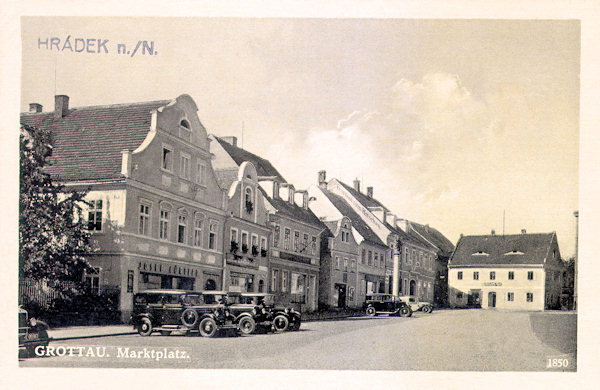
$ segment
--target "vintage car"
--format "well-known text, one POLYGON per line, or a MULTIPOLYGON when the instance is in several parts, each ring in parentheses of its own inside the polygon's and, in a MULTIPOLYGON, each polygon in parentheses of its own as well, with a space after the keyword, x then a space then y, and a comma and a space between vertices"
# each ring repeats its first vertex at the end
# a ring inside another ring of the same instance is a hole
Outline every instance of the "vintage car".
POLYGON ((47 324, 33 317, 29 318, 28 313, 26 310, 20 307, 19 310, 19 358, 35 357, 35 348, 39 346, 47 346, 50 340, 48 333, 49 328, 47 324))
POLYGON ((251 308, 256 322, 257 326, 267 330, 273 330, 277 332, 282 332, 288 330, 296 331, 300 329, 301 323, 301 313, 292 308, 277 306, 274 303, 274 295, 263 293, 230 293, 230 298, 234 303, 230 308, 239 307, 251 308))
POLYGON ((134 295, 133 310, 131 319, 134 327, 141 336, 149 336, 155 331, 159 331, 164 335, 168 335, 175 331, 183 331, 187 334, 199 334, 204 337, 214 337, 218 331, 226 329, 234 329, 245 334, 251 333, 254 329, 254 321, 250 315, 236 317, 230 312, 222 298, 227 293, 211 291, 206 293, 181 290, 147 290, 134 295))
POLYGON ((378 293, 366 294, 366 299, 363 305, 363 309, 368 316, 375 316, 381 314, 398 315, 404 317, 408 317, 412 316, 412 311, 409 305, 392 294, 378 293))
POLYGON ((219 303, 224 305, 226 311, 232 318, 234 323, 238 325, 238 329, 241 333, 246 335, 254 332, 256 326, 256 322, 254 317, 253 308, 237 304, 231 292, 207 290, 202 293, 206 303, 219 303))
POLYGON ((417 311, 421 311, 425 313, 431 313, 433 310, 433 306, 430 302, 420 301, 419 301, 418 297, 414 296, 401 296, 400 299, 408 304, 411 308, 413 312, 417 311))

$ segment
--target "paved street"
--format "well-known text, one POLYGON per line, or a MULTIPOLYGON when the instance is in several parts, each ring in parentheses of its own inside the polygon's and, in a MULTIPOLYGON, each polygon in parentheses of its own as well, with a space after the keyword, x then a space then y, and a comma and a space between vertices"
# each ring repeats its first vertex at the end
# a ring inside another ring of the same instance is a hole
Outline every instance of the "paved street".
POLYGON ((576 370, 576 343, 573 332, 576 328, 576 314, 560 312, 531 313, 476 310, 435 311, 431 314, 417 313, 411 318, 403 318, 382 316, 373 318, 364 317, 335 321, 310 322, 303 324, 301 331, 278 334, 260 334, 248 336, 225 336, 212 339, 179 335, 163 336, 158 334, 145 338, 135 335, 126 335, 86 339, 54 341, 50 346, 83 347, 74 350, 73 355, 29 359, 20 363, 24 367, 35 366, 58 367, 70 366, 89 367, 225 368, 246 369, 250 368, 358 370, 413 370, 534 371, 563 370, 563 368, 547 368, 549 359, 568 359, 568 371, 576 370))

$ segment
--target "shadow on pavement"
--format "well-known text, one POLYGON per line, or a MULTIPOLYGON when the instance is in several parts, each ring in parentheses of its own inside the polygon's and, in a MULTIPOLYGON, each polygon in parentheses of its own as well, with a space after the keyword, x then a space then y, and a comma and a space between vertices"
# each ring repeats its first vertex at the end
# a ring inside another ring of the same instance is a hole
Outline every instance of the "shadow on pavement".
POLYGON ((576 353, 577 349, 577 314, 560 312, 555 313, 551 312, 530 313, 530 321, 531 327, 537 338, 544 343, 564 353, 576 353))

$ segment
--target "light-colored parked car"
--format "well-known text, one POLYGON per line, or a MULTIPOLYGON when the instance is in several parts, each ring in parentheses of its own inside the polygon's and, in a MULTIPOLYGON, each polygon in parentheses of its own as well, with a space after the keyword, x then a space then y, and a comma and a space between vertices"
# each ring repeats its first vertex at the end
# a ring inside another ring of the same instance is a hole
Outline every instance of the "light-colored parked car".
POLYGON ((430 313, 433 311, 433 307, 431 303, 429 302, 423 301, 419 301, 419 299, 415 296, 401 296, 400 299, 404 302, 408 304, 411 308, 413 312, 418 311, 422 311, 426 313, 430 313))

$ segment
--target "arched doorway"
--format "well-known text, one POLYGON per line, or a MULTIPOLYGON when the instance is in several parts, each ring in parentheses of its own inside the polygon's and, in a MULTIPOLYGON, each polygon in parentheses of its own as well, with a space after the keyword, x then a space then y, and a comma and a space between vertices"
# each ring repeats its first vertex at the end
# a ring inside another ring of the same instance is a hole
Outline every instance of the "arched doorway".
POLYGON ((205 290, 216 290, 216 282, 212 279, 208 279, 205 284, 204 289, 205 290))
POLYGON ((409 295, 416 295, 416 282, 415 280, 411 280, 410 282, 409 295))

